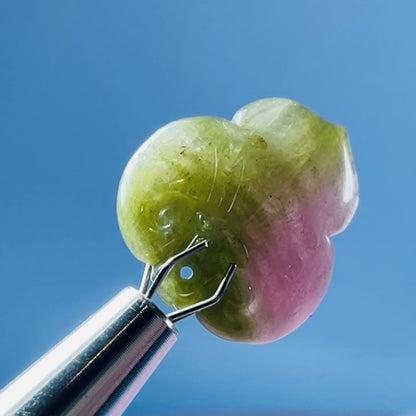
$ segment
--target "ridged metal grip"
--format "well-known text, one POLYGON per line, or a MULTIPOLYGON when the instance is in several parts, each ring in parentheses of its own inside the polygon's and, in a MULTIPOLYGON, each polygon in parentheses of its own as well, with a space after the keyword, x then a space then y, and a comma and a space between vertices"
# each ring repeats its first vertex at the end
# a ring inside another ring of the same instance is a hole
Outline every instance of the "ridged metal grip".
POLYGON ((177 339, 177 334, 173 325, 166 317, 151 301, 144 299, 142 294, 134 288, 126 288, 59 344, 0 392, 0 415, 37 416, 69 415, 74 416, 109 415, 121 415, 177 339))

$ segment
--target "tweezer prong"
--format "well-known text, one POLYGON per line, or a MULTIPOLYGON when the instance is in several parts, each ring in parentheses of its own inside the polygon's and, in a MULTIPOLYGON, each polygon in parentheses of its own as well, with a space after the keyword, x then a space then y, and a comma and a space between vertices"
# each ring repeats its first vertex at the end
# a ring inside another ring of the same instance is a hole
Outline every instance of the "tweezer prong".
POLYGON ((142 294, 145 294, 148 287, 149 282, 153 271, 153 266, 148 263, 146 263, 143 275, 140 286, 140 289, 139 289, 142 294))
POLYGON ((197 235, 191 242, 186 249, 170 258, 157 270, 156 275, 154 280, 149 287, 145 290, 144 296, 150 299, 154 294, 160 284, 175 264, 191 255, 192 255, 208 247, 208 241, 204 240, 194 245, 191 245, 198 239, 197 235))
POLYGON ((201 310, 205 309, 214 305, 220 300, 233 276, 237 268, 236 264, 231 263, 228 268, 226 273, 224 277, 220 283, 215 293, 209 298, 174 312, 167 314, 167 318, 172 322, 176 322, 193 314, 201 310))
POLYGON ((188 248, 189 248, 195 245, 195 244, 198 240, 199 239, 201 238, 197 233, 190 242, 187 247, 188 248))

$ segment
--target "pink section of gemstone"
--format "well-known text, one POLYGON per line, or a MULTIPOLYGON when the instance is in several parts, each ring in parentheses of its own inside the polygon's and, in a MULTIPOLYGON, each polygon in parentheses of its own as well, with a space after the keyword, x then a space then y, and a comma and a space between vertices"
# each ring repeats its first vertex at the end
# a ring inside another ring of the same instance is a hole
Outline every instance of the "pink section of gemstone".
MULTIPOLYGON (((304 203, 294 207, 289 218, 277 220, 270 228, 270 234, 256 246, 256 242, 253 242, 256 251, 243 272, 254 295, 254 301, 249 307, 249 314, 256 320, 254 339, 258 342, 269 342, 283 337, 301 325, 316 309, 326 293, 332 273, 334 250, 325 228, 332 234, 340 231, 349 221, 354 212, 358 202, 357 191, 357 182, 355 182, 354 192, 341 210, 339 198, 330 194, 321 200, 308 204, 304 203), (332 228, 336 222, 338 229, 332 228)), ((257 225, 249 225, 248 233, 254 236, 258 235, 257 225)))

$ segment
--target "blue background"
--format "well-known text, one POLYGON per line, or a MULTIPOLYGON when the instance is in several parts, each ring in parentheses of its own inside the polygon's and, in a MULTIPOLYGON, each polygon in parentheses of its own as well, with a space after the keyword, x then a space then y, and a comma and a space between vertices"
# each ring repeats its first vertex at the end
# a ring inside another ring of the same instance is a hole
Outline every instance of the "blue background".
POLYGON ((126 249, 118 229, 115 210, 116 189, 124 166, 137 147, 159 127, 177 118, 205 114, 230 118, 238 108, 261 97, 280 96, 296 99, 328 119, 348 127, 360 180, 362 202, 348 231, 334 239, 337 253, 334 274, 328 295, 312 318, 297 331, 277 343, 255 346, 225 342, 207 332, 192 318, 179 325, 180 339, 126 414, 276 414, 290 411, 347 414, 407 415, 416 407, 415 252, 415 182, 416 4, 410 1, 157 1, 4 1, 0 2, 0 290, 0 386, 8 382, 122 288, 137 284, 143 268, 126 249))

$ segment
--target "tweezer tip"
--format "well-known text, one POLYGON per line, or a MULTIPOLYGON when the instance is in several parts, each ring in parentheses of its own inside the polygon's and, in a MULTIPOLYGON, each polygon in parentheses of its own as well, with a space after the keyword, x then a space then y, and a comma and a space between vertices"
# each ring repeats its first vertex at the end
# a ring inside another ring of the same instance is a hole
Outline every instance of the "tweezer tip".
POLYGON ((231 280, 234 275, 237 268, 237 264, 231 263, 228 268, 224 276, 213 295, 207 299, 201 301, 197 303, 171 313, 167 315, 167 318, 174 323, 204 309, 206 309, 212 306, 219 302, 226 290, 231 280))
POLYGON ((204 239, 202 241, 196 242, 201 238, 199 235, 195 235, 191 241, 185 249, 166 260, 155 273, 153 273, 154 269, 146 265, 145 272, 140 286, 143 296, 149 299, 151 299, 160 284, 175 264, 182 260, 203 250, 209 246, 208 240, 204 239), (154 276, 153 280, 151 283, 151 274, 154 276))
MULTIPOLYGON (((145 269, 140 287, 140 291, 145 298, 151 299, 160 284, 176 263, 204 249, 209 247, 209 241, 205 239, 201 240, 201 236, 195 235, 186 248, 182 251, 166 260, 161 266, 155 269, 149 264, 146 264, 145 269)), ((167 315, 167 318, 173 322, 176 322, 190 315, 215 305, 222 297, 237 269, 237 264, 230 263, 227 270, 213 295, 206 299, 184 308, 173 312, 167 315)))

